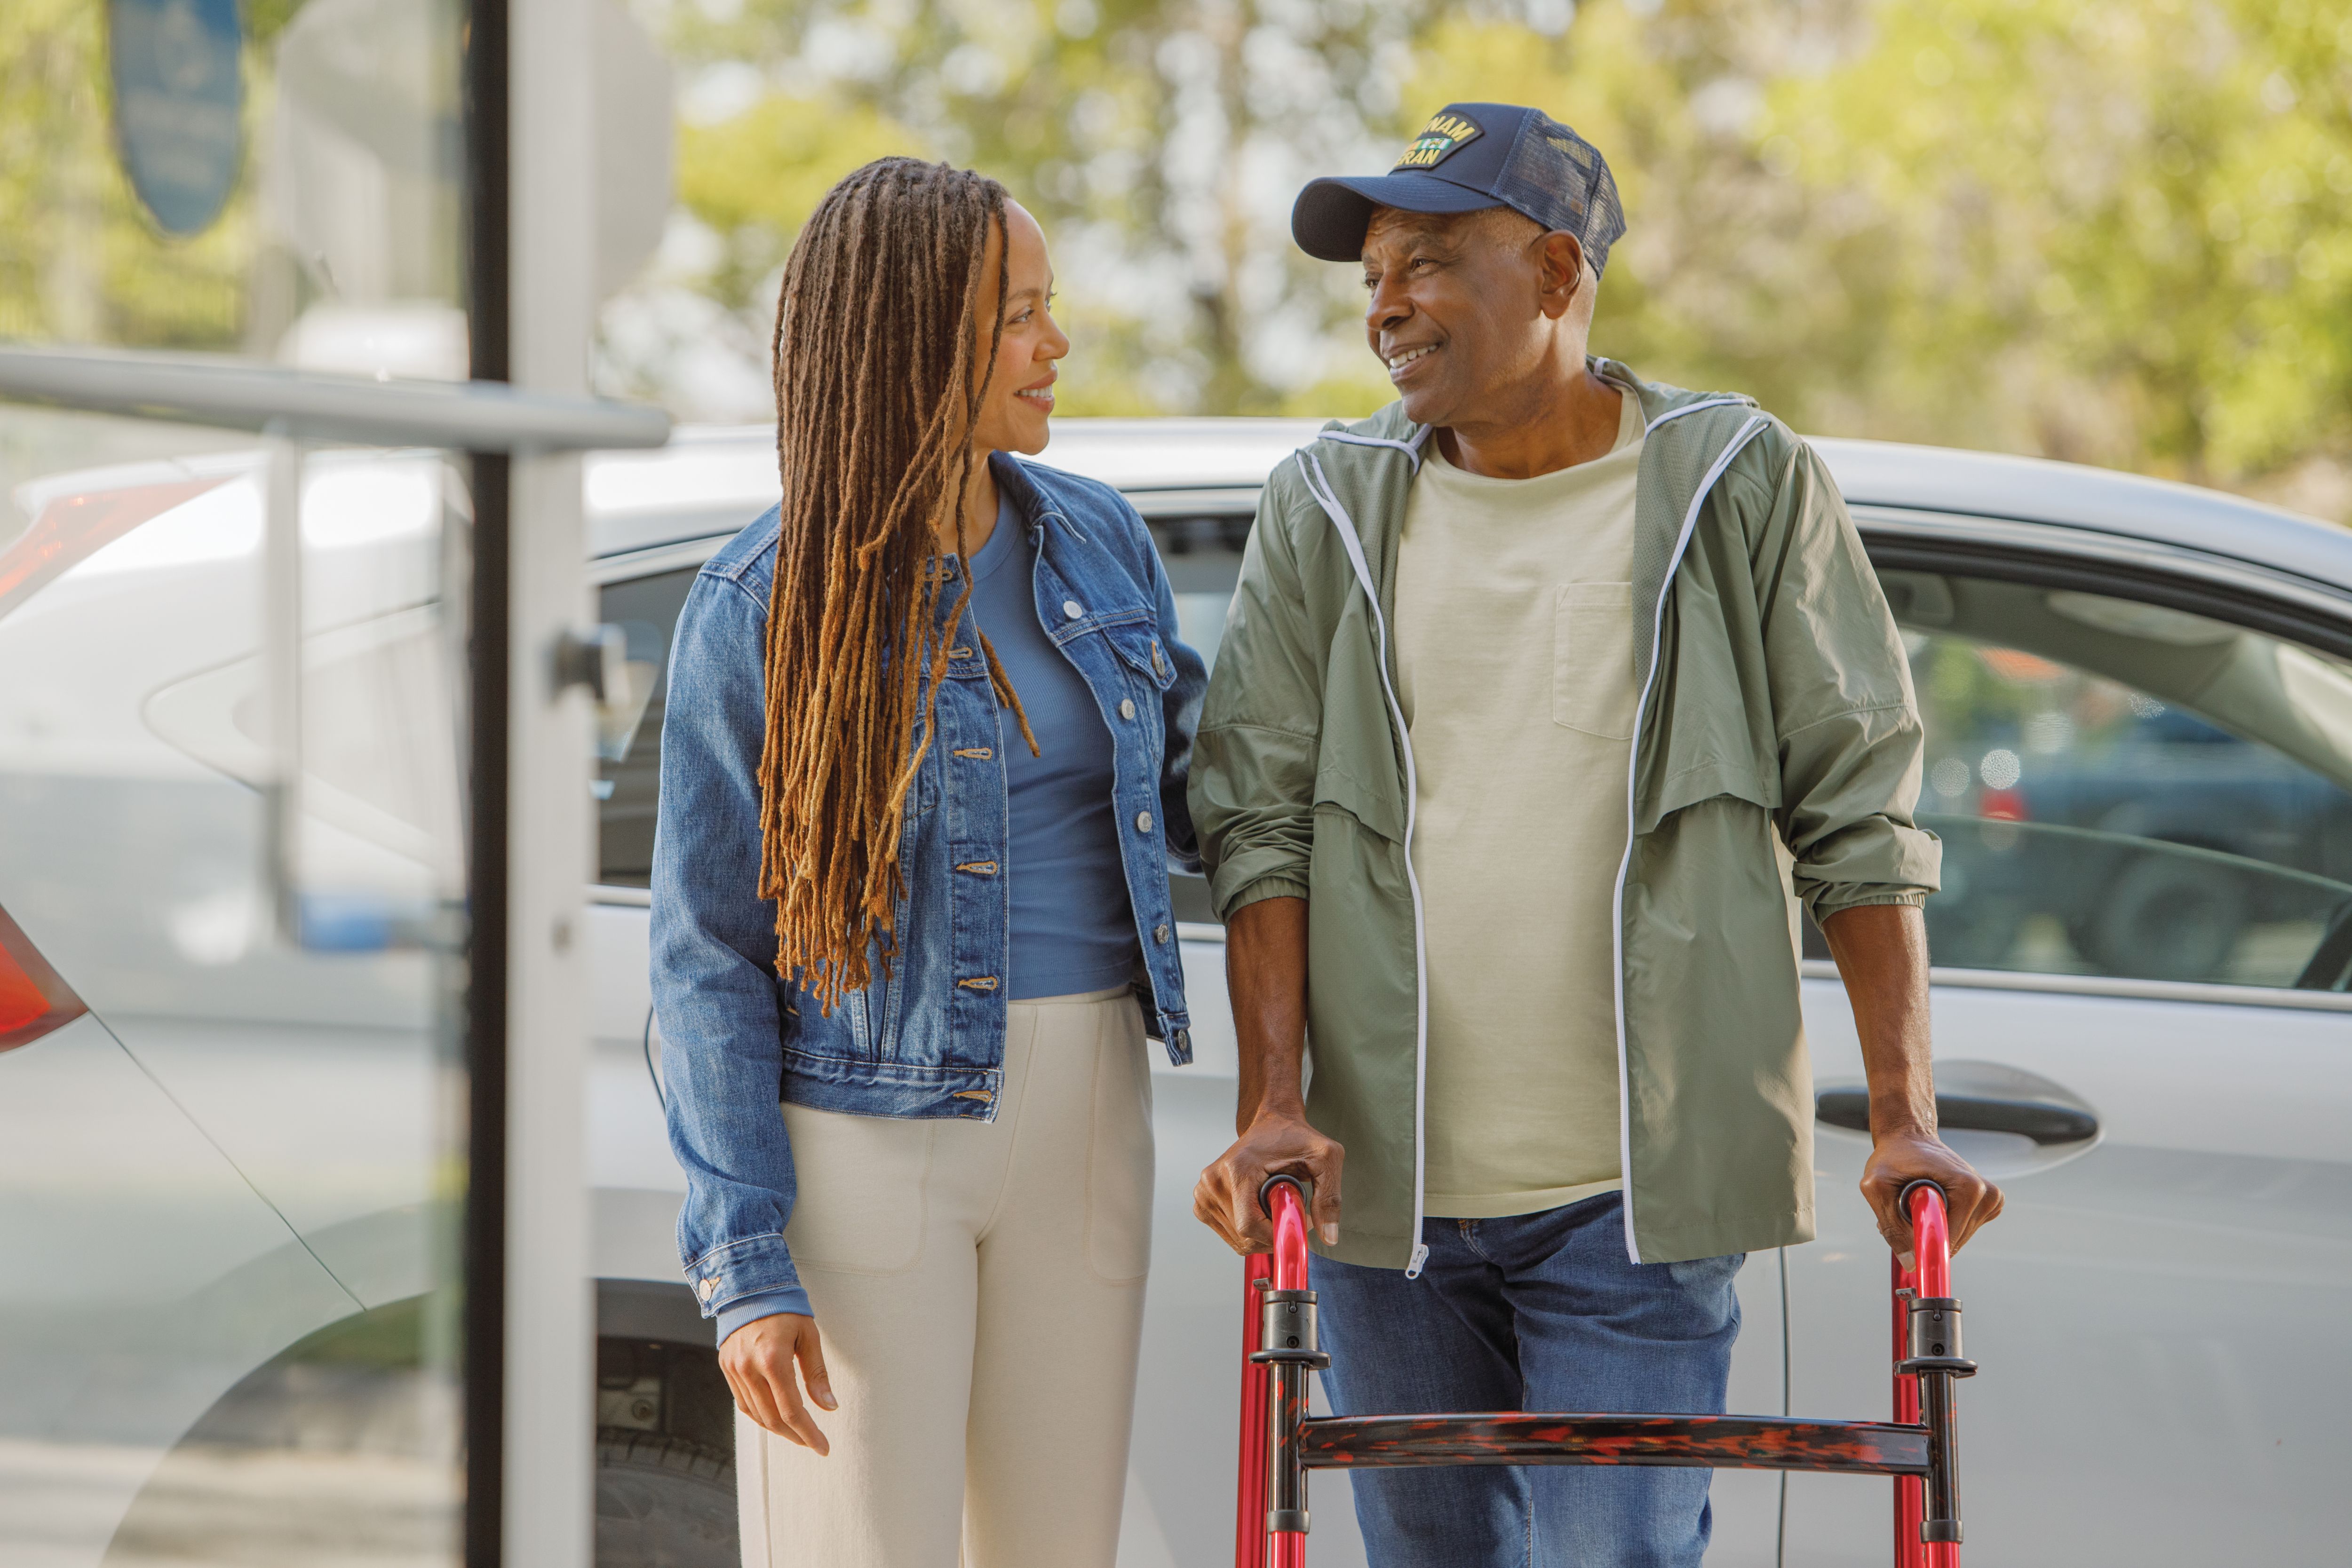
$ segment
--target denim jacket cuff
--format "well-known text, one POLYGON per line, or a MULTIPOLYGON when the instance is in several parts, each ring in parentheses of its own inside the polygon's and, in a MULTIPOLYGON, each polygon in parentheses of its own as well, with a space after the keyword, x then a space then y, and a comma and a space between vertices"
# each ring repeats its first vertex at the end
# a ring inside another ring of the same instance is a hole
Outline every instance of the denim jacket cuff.
POLYGON ((790 1290, 766 1292, 739 1300, 717 1315, 717 1343, 722 1345, 732 1333, 765 1317, 788 1313, 814 1316, 805 1291, 796 1288, 790 1290))
POLYGON ((782 1233, 777 1232, 745 1238, 710 1249, 686 1267, 686 1277, 706 1318, 717 1318, 730 1308, 751 1297, 790 1292, 799 1298, 799 1307, 786 1309, 809 1312, 805 1292, 799 1281, 782 1233))

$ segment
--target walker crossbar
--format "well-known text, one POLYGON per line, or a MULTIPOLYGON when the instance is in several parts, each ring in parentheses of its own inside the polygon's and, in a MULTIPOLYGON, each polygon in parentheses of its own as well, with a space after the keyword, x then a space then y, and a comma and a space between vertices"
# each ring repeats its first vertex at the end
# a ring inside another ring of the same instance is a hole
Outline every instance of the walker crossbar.
POLYGON ((1509 1412, 1491 1414, 1310 1418, 1300 1425, 1299 1460, 1307 1469, 1353 1469, 1403 1466, 1554 1465, 1669 1466, 1781 1469, 1924 1477, 1929 1470, 1929 1434, 1920 1426, 1748 1416, 1597 1415, 1509 1412))
POLYGON ((1913 1220, 1916 1269, 1894 1265, 1895 1420, 1892 1423, 1732 1416, 1507 1412, 1307 1417, 1306 1375, 1330 1361, 1318 1344, 1315 1293, 1307 1288, 1306 1192, 1297 1178, 1278 1175, 1265 1182, 1259 1198, 1273 1222, 1274 1249, 1245 1260, 1242 1421, 1236 1536, 1236 1568, 1304 1568, 1307 1529, 1307 1473, 1309 1469, 1476 1465, 1619 1465, 1759 1469, 1895 1477, 1895 1568, 1959 1568, 1952 1382, 1976 1371, 1959 1350, 1959 1303, 1951 1298, 1945 1194, 1933 1182, 1913 1182, 1897 1199, 1913 1220))

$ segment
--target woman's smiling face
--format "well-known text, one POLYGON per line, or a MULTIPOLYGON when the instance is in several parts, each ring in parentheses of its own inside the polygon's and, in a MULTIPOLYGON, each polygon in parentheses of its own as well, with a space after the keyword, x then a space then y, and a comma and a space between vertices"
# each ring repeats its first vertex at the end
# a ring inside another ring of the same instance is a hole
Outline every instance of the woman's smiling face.
POLYGON ((1035 220, 1016 203, 1006 201, 1003 237, 991 236, 985 267, 986 281, 976 320, 975 357, 985 360, 994 316, 996 259, 1002 246, 1006 257, 1006 296, 996 361, 971 438, 975 451, 1003 450, 1032 455, 1043 451, 1050 438, 1049 423, 1055 402, 1055 362, 1069 352, 1069 340, 1052 319, 1053 274, 1045 237, 1035 220))

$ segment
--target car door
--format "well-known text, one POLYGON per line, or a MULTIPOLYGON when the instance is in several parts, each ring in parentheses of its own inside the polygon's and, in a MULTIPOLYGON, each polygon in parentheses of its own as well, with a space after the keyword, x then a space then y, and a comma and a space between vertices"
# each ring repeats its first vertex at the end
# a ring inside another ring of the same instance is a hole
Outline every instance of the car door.
POLYGON ((679 612, 700 565, 725 540, 714 538, 637 551, 596 564, 599 620, 624 628, 633 661, 647 664, 652 695, 635 731, 604 745, 594 784, 598 823, 596 883, 591 893, 587 933, 591 955, 589 1132, 594 1267, 598 1278, 662 1281, 684 1291, 673 1238, 685 1180, 668 1149, 660 1100, 659 1042, 652 1015, 648 968, 649 883, 667 675, 667 652, 679 612))
MULTIPOLYGON (((2004 1186, 2008 1207, 1955 1266, 1977 1377, 1961 1385, 1961 1500, 1969 1549, 2012 1564, 2322 1561, 2341 1548, 2326 1497, 2350 1448, 2335 1414, 2352 1395, 2352 1362, 2332 1348, 2352 1260, 2352 601, 2190 552, 2147 550, 2127 569, 2049 528, 2033 549, 1989 549, 1960 527, 1880 521, 1870 540, 1909 653, 1927 735, 1920 821, 1944 839, 1944 889, 1927 903, 1937 1084, 1947 1139, 2004 1186)), ((1854 1186, 1868 1148, 1854 1028, 1832 966, 1808 962, 1805 1009, 1820 1100, 1820 1240, 1789 1254, 1797 1413, 1853 1416, 1887 1407, 1885 1253, 1854 1186)), ((1888 1552, 1885 1488, 1836 1478, 1798 1475, 1790 1483, 1787 1562, 1881 1563, 1888 1552)))

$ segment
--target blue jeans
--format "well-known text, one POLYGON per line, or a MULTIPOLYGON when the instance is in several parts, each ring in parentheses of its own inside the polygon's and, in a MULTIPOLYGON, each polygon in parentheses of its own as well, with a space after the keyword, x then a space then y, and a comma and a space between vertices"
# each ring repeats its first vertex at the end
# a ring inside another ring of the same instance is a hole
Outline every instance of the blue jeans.
MULTIPOLYGON (((1620 1196, 1607 1194, 1549 1211, 1494 1219, 1425 1218, 1422 1238, 1431 1249, 1422 1277, 1313 1258, 1322 1347, 1333 1357, 1323 1384, 1339 1415, 1526 1410, 1721 1414, 1739 1313, 1733 1281, 1745 1255, 1636 1266, 1627 1260, 1620 1196)), ((1696 1568, 1710 1538, 1709 1469, 1578 1466, 1360 1469, 1351 1476, 1358 1515, 1371 1568, 1696 1568)))

